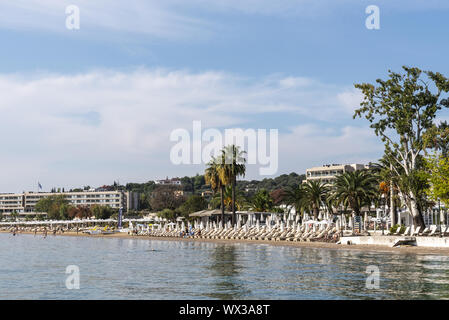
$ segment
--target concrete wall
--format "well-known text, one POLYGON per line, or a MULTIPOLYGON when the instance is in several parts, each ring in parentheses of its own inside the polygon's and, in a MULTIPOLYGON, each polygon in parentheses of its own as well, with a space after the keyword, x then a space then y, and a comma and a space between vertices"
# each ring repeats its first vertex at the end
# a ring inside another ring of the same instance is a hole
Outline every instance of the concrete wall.
MULTIPOLYGON (((404 239, 404 236, 357 236, 353 237, 341 237, 341 244, 347 245, 349 240, 352 244, 373 245, 381 245, 392 246, 397 239, 404 239)), ((416 239, 416 245, 420 247, 440 247, 449 248, 449 237, 428 237, 418 236, 416 237, 412 237, 416 239)))

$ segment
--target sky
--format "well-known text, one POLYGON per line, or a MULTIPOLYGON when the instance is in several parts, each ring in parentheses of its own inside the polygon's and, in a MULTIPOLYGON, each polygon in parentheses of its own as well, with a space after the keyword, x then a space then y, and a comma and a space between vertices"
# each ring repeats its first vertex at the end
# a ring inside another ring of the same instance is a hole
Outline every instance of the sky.
MULTIPOLYGON (((205 170, 202 164, 172 164, 169 153, 175 143, 169 140, 172 131, 180 128, 192 131, 193 121, 201 121, 202 129, 206 128, 279 129, 278 169, 273 176, 291 172, 304 173, 306 168, 329 163, 366 163, 377 160, 383 154, 383 146, 364 120, 351 118, 362 97, 353 84, 385 78, 389 69, 399 72, 404 64, 449 75, 447 60, 449 24, 449 2, 445 0, 369 0, 171 0, 97 1, 79 0, 13 0, 0 2, 0 140, 2 147, 0 158, 0 192, 36 191, 38 180, 46 191, 56 187, 99 186, 105 184, 149 181, 162 178, 200 174, 205 170), (368 5, 378 5, 381 29, 366 29, 365 21, 369 15, 364 11, 368 5), (66 8, 69 4, 79 7, 80 29, 66 28, 66 8)), ((261 179, 259 165, 248 165, 246 179, 261 179)), ((442 112, 440 116, 447 119, 447 112, 442 112)))

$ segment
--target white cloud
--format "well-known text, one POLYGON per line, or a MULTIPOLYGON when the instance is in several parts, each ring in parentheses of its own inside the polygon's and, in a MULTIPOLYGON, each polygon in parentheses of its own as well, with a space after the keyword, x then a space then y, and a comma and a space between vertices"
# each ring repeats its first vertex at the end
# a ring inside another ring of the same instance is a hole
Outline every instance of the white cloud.
MULTIPOLYGON (((280 137, 283 147, 279 160, 297 164, 299 169, 304 160, 322 162, 321 157, 352 155, 356 149, 362 154, 369 144, 363 144, 368 135, 350 127, 335 131, 336 121, 351 121, 345 106, 337 98, 346 89, 321 83, 312 79, 269 76, 259 79, 250 79, 222 72, 193 73, 183 70, 172 71, 161 69, 137 69, 129 72, 99 70, 73 75, 51 74, 0 74, 0 113, 0 142, 7 153, 0 161, 2 168, 9 168, 0 172, 0 191, 21 190, 39 178, 49 186, 72 186, 86 184, 97 185, 119 178, 124 182, 139 176, 141 181, 168 175, 181 170, 169 161, 169 151, 173 144, 169 140, 170 131, 179 128, 192 129, 192 120, 201 120, 203 128, 212 127, 218 128, 243 127, 252 121, 255 115, 265 115, 257 126, 284 129, 281 120, 271 122, 271 114, 287 118, 296 117, 300 126, 293 128, 290 134, 281 133, 280 137), (319 127, 317 123, 324 122, 329 128, 319 127)), ((198 167, 185 167, 185 174, 197 173, 198 167)))
POLYGON ((361 91, 357 89, 353 88, 353 89, 348 90, 341 93, 337 95, 337 97, 342 106, 349 112, 352 113, 358 108, 360 107, 360 104, 363 100, 363 95, 361 91))

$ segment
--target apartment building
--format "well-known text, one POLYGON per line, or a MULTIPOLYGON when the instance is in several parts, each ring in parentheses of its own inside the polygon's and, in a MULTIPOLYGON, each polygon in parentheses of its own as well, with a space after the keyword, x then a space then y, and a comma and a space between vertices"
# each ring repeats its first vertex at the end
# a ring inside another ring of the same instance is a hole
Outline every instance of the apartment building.
POLYGON ((34 212, 36 204, 41 199, 54 195, 63 195, 69 203, 75 206, 85 206, 102 205, 117 209, 122 208, 125 210, 138 210, 138 194, 133 192, 113 191, 84 191, 82 192, 47 193, 45 192, 28 192, 17 194, 0 194, 0 213, 9 213, 14 211, 19 213, 24 212, 34 212))
POLYGON ((341 174, 345 172, 350 172, 358 170, 368 169, 370 165, 358 164, 327 164, 322 166, 310 168, 306 170, 306 181, 320 180, 325 183, 332 183, 336 176, 336 175, 341 174))

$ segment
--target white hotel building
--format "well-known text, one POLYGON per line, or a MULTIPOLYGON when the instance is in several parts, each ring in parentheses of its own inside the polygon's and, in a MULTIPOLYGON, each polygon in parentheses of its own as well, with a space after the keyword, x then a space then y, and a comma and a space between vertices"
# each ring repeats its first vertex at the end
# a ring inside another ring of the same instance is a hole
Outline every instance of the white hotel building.
POLYGON ((63 195, 69 203, 75 206, 87 206, 100 205, 107 206, 118 209, 122 207, 125 211, 138 209, 138 194, 134 192, 114 191, 85 191, 81 192, 63 192, 57 193, 37 192, 29 192, 13 194, 6 193, 0 194, 0 213, 5 213, 7 214, 12 212, 23 213, 34 212, 36 203, 41 199, 54 195, 63 195))
POLYGON ((337 175, 346 172, 350 172, 358 170, 368 169, 370 165, 358 164, 328 164, 319 167, 315 167, 306 169, 306 181, 320 180, 324 183, 328 183, 331 184, 337 175))

